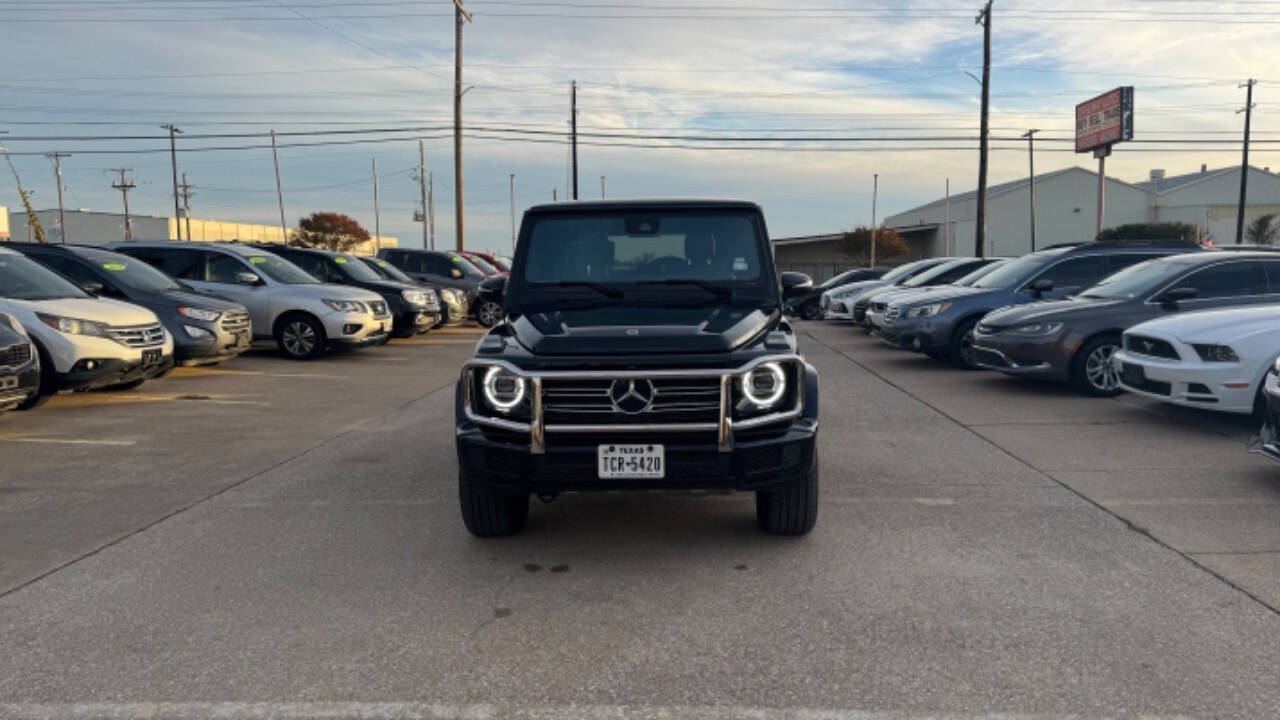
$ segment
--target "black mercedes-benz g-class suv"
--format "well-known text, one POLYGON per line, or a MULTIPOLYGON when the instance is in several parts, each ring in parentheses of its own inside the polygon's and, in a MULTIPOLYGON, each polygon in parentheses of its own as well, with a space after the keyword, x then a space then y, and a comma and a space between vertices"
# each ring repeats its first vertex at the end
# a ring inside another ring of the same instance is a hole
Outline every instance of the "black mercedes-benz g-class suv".
POLYGON ((802 535, 815 526, 818 498, 818 374, 798 353, 795 334, 783 313, 784 293, 809 278, 788 272, 781 280, 774 266, 763 215, 757 204, 737 201, 649 200, 560 203, 533 207, 525 212, 504 299, 505 318, 478 342, 474 356, 464 365, 456 391, 456 433, 461 511, 468 530, 479 536, 511 535, 524 528, 531 494, 546 498, 567 490, 723 488, 755 492, 758 525, 768 533, 802 535))

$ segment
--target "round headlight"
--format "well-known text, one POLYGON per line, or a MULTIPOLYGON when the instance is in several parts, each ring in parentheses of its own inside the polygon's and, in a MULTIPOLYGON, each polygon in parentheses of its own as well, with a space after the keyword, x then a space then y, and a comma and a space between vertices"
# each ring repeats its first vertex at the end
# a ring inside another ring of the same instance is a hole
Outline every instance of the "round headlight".
POLYGON ((771 407, 781 400, 786 390, 786 377, 780 365, 774 362, 769 362, 761 365, 747 372, 741 376, 741 387, 744 397, 759 409, 771 407))
POLYGON ((486 371, 482 383, 485 399, 489 405, 500 412, 509 412, 522 402, 525 392, 525 383, 524 379, 498 366, 493 366, 486 371))

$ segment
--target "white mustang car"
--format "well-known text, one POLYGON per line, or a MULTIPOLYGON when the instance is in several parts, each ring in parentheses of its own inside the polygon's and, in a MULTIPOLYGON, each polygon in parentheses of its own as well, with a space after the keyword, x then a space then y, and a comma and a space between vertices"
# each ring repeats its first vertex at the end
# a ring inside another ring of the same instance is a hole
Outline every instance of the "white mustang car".
POLYGON ((1120 384, 1126 391, 1180 405, 1240 414, 1257 413, 1260 418, 1265 411, 1266 399, 1262 389, 1266 376, 1280 354, 1280 305, 1262 305, 1167 316, 1136 325, 1123 333, 1123 349, 1114 353, 1113 363, 1120 376, 1120 384))

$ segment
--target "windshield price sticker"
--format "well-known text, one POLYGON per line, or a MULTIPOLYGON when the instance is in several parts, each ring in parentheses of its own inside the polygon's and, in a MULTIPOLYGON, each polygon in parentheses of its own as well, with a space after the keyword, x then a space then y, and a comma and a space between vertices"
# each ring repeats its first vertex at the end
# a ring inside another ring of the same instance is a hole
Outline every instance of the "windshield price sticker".
POLYGON ((114 272, 121 272, 126 270, 127 264, 115 262, 109 262, 102 265, 103 269, 114 272))
POLYGON ((248 259, 253 265, 262 264, 266 262, 267 258, 263 256, 253 256, 248 259))
POLYGON ((333 261, 337 264, 346 264, 347 262, 346 258, 342 257, 335 257, 333 261))

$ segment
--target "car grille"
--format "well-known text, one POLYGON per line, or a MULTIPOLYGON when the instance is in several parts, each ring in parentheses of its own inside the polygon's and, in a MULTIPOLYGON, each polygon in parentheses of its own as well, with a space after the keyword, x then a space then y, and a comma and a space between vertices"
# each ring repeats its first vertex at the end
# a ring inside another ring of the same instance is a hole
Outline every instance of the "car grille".
POLYGON ((164 339, 164 330, 160 324, 120 327, 111 327, 107 329, 108 334, 118 342, 132 348, 138 348, 153 347, 163 345, 164 339))
POLYGON ((370 309, 374 316, 379 317, 385 316, 389 314, 388 311, 386 301, 371 301, 369 304, 370 309))
POLYGON ((0 348, 0 367, 5 367, 16 368, 25 365, 31 360, 32 354, 32 347, 29 343, 23 342, 0 348))
POLYGON ((890 325, 894 324, 899 317, 901 312, 901 308, 894 306, 890 306, 884 311, 883 322, 890 325))
POLYGON ((1124 335, 1124 341, 1125 349, 1131 353, 1153 357, 1178 360, 1181 358, 1175 348, 1167 341, 1155 338, 1139 335, 1124 335))
POLYGON ((228 332, 234 332, 242 330, 248 330, 251 325, 251 321, 249 313, 245 311, 229 311, 223 313, 220 323, 221 329, 228 332))
POLYGON ((870 304, 870 311, 877 313, 884 313, 887 307, 887 303, 883 302, 875 302, 870 304))
MULTIPOLYGON (((631 414, 623 412, 614 407, 610 393, 613 382, 627 383, 626 380, 599 380, 547 379, 543 386, 543 411, 546 424, 631 424, 717 422, 719 418, 720 386, 717 378, 664 378, 650 381, 653 387, 652 402, 647 410, 631 414)), ((635 381, 644 381, 643 377, 637 377, 635 381)))

